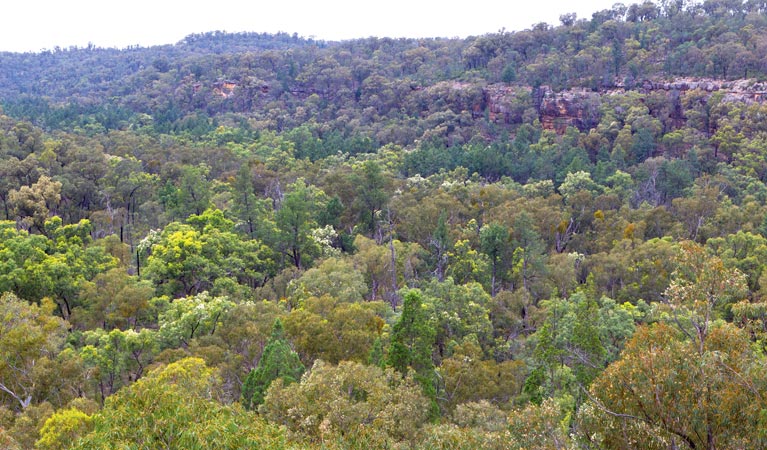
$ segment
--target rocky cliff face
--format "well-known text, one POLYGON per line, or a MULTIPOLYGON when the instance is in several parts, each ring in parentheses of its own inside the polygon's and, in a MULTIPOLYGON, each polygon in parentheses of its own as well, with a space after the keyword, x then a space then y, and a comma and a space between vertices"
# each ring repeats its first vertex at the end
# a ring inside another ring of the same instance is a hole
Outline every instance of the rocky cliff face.
MULTIPOLYGON (((529 96, 530 106, 534 108, 544 129, 551 130, 561 134, 570 126, 576 127, 581 131, 587 131, 597 125, 599 118, 599 109, 602 96, 609 95, 619 95, 629 90, 647 93, 660 91, 666 93, 674 104, 678 103, 681 93, 692 90, 700 90, 711 95, 716 92, 723 92, 722 100, 728 102, 759 103, 767 101, 767 83, 753 80, 741 80, 729 81, 709 79, 682 78, 669 81, 645 80, 630 88, 619 84, 614 88, 598 92, 581 89, 573 89, 556 93, 549 86, 542 86, 538 88, 512 87, 504 85, 490 85, 485 88, 485 99, 489 119, 496 123, 512 124, 522 122, 524 111, 519 105, 520 94, 529 96)), ((679 110, 679 126, 683 125, 684 119, 679 110)))
POLYGON ((592 128, 597 125, 599 116, 600 93, 590 92, 583 89, 555 93, 547 86, 542 86, 533 92, 533 99, 537 102, 540 119, 543 129, 553 130, 560 134, 564 133, 567 128, 572 126, 582 131, 592 128))
POLYGON ((484 99, 488 113, 488 117, 491 122, 505 124, 520 123, 522 116, 517 110, 513 101, 519 93, 529 95, 530 89, 497 84, 486 86, 484 92, 484 99))
POLYGON ((682 78, 671 81, 659 81, 645 80, 638 89, 641 92, 661 91, 674 92, 683 92, 698 89, 711 93, 719 91, 724 93, 723 101, 747 102, 745 103, 761 102, 767 99, 767 83, 754 81, 750 79, 729 81, 709 79, 682 78))
POLYGON ((554 130, 559 133, 563 133, 568 127, 572 126, 582 130, 586 130, 596 125, 598 120, 599 106, 599 100, 603 94, 582 89, 554 92, 549 86, 542 86, 538 88, 514 87, 503 85, 490 85, 485 88, 485 102, 487 106, 489 120, 496 123, 511 124, 524 122, 525 116, 533 109, 541 122, 544 129, 554 130))

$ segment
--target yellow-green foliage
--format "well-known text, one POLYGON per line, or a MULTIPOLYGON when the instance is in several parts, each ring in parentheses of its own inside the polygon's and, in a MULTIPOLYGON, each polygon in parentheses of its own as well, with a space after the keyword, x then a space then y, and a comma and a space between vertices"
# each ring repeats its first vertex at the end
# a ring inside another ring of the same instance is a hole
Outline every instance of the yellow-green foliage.
POLYGON ((186 358, 167 366, 156 369, 143 378, 108 398, 103 409, 92 417, 93 431, 74 443, 71 448, 92 450, 112 448, 159 449, 212 449, 273 448, 285 448, 284 439, 279 429, 270 425, 236 405, 223 405, 218 400, 220 389, 215 370, 207 367, 201 358, 186 358))
POLYGON ((93 417, 75 408, 71 408, 58 411, 46 420, 40 432, 40 438, 35 444, 38 449, 43 450, 57 450, 66 448, 79 437, 86 434, 92 429, 93 423, 93 417))

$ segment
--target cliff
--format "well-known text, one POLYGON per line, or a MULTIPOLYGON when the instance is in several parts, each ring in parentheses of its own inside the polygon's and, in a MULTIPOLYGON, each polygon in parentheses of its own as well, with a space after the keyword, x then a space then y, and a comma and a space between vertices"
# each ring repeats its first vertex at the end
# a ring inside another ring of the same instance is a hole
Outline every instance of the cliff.
MULTIPOLYGON (((669 81, 645 80, 630 87, 620 84, 611 89, 607 89, 596 92, 580 88, 555 93, 548 85, 535 88, 494 84, 485 88, 485 101, 489 119, 493 122, 501 124, 521 123, 523 111, 513 105, 520 95, 528 95, 530 99, 530 106, 535 109, 543 128, 561 133, 571 126, 583 131, 587 131, 597 125, 602 97, 608 95, 620 95, 632 90, 644 94, 659 92, 665 93, 673 103, 679 106, 680 96, 686 91, 699 90, 709 97, 716 93, 721 93, 721 100, 725 102, 760 103, 767 100, 767 82, 761 82, 751 79, 746 79, 730 81, 698 78, 680 78, 669 81)), ((681 108, 677 107, 675 119, 682 125, 685 119, 681 112, 681 108)))

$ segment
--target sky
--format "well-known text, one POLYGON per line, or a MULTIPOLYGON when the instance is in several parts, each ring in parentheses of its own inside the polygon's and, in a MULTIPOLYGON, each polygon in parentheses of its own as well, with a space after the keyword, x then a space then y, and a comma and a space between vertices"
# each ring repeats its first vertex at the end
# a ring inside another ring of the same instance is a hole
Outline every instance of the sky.
POLYGON ((558 24, 560 15, 574 11, 579 18, 590 18, 593 12, 610 8, 617 0, 426 0, 387 0, 374 3, 348 0, 220 0, 216 1, 172 0, 24 0, 3 1, 0 31, 0 51, 33 52, 57 47, 85 46, 91 43, 97 46, 122 48, 134 45, 146 46, 176 43, 189 34, 218 30, 232 32, 286 32, 323 40, 339 40, 370 37, 462 37, 485 34, 501 30, 514 31, 526 29, 539 22, 558 24))

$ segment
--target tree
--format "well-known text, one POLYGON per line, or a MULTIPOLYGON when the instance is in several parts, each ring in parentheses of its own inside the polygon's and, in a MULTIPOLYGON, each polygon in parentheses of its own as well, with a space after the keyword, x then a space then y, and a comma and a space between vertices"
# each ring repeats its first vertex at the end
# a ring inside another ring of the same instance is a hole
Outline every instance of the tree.
POLYGON ((486 285, 490 262, 485 254, 479 252, 475 249, 471 247, 469 240, 463 239, 455 242, 453 246, 452 251, 448 252, 448 259, 449 263, 447 273, 459 284, 464 284, 471 281, 480 282, 486 285))
POLYGON ((680 249, 678 268, 665 294, 671 313, 669 320, 675 327, 662 323, 641 328, 627 345, 619 360, 608 368, 592 386, 591 395, 594 405, 585 416, 587 433, 599 429, 601 445, 622 446, 626 435, 636 436, 643 447, 682 445, 692 448, 758 447, 764 445, 764 435, 755 432, 766 404, 762 394, 766 380, 758 368, 762 363, 763 356, 754 355, 747 334, 733 325, 716 320, 723 306, 741 297, 746 290, 745 278, 736 270, 726 269, 720 258, 708 255, 703 247, 691 242, 683 242, 680 249))
POLYGON ((294 301, 302 300, 308 297, 320 297, 324 295, 330 295, 342 302, 358 302, 363 300, 368 289, 363 275, 354 266, 350 260, 335 258, 327 258, 316 267, 307 270, 298 279, 291 281, 289 288, 293 296, 297 297, 294 301))
POLYGON ((699 179, 697 185, 693 188, 692 197, 678 198, 672 200, 673 211, 685 226, 687 233, 686 238, 695 241, 703 241, 701 234, 705 224, 715 213, 720 202, 721 190, 720 186, 717 186, 716 180, 703 180, 699 179))
POLYGON ((127 385, 143 376, 144 370, 152 361, 160 346, 156 330, 144 329, 140 331, 115 329, 108 331, 98 328, 83 332, 82 341, 83 345, 79 353, 86 367, 93 371, 90 379, 94 382, 98 398, 102 401, 122 387, 127 385))
POLYGON ((40 432, 40 438, 35 444, 35 449, 46 450, 58 450, 67 448, 80 437, 89 433, 92 427, 92 416, 76 408, 69 408, 57 411, 49 418, 45 422, 40 432))
POLYGON ((706 249, 721 259, 727 269, 737 269, 746 276, 749 291, 754 292, 760 290, 760 280, 767 264, 767 239, 761 235, 739 230, 737 233, 715 238, 708 239, 706 243, 706 249))
POLYGON ((305 369, 296 352, 291 349, 284 335, 284 330, 281 320, 276 319, 273 326, 271 336, 265 347, 257 367, 250 371, 242 387, 242 404, 247 410, 256 409, 264 402, 266 391, 275 379, 282 379, 285 385, 299 381, 305 369))
POLYGON ((540 295, 540 289, 535 289, 538 280, 542 280, 545 270, 545 265, 546 259, 545 250, 545 246, 540 236, 536 231, 533 220, 525 211, 515 218, 514 225, 514 231, 512 234, 512 243, 515 248, 514 253, 514 265, 513 270, 518 277, 521 278, 523 288, 529 292, 540 295))
POLYGON ((50 213, 55 211, 61 199, 61 183, 53 180, 49 177, 44 175, 38 179, 38 181, 30 186, 23 186, 18 190, 11 190, 8 194, 8 202, 11 212, 18 218, 19 222, 23 227, 28 229, 35 225, 39 232, 43 230, 43 226, 50 213))
POLYGON ((66 322, 52 315, 55 305, 49 300, 43 300, 39 306, 20 299, 11 293, 5 293, 0 296, 0 397, 5 405, 14 405, 14 409, 21 410, 46 398, 48 386, 46 381, 57 369, 56 357, 63 346, 66 335, 66 322))
POLYGON ((233 182, 231 187, 233 195, 231 210, 240 221, 248 234, 252 238, 260 237, 264 239, 265 230, 262 230, 263 222, 268 218, 267 214, 268 208, 267 204, 268 200, 258 198, 253 185, 253 170, 250 164, 243 164, 239 169, 233 182))
POLYGON ((210 358, 210 364, 215 364, 219 371, 222 379, 222 385, 232 400, 241 398, 241 390, 244 379, 257 364, 269 339, 271 330, 276 318, 284 314, 284 309, 276 302, 264 300, 260 301, 245 301, 237 304, 223 315, 214 335, 204 337, 199 340, 199 349, 206 347, 217 353, 215 358, 210 358))
POLYGON ((307 264, 311 257, 318 255, 320 250, 316 242, 311 235, 311 230, 317 226, 316 217, 321 208, 321 204, 324 200, 325 194, 318 189, 307 185, 302 178, 289 186, 289 191, 282 200, 279 208, 275 213, 275 222, 279 232, 279 247, 281 252, 288 257, 297 268, 302 268, 307 264))
POLYGON ((538 404, 544 397, 566 394, 579 404, 582 400, 582 392, 603 369, 610 362, 609 357, 614 358, 634 331, 634 319, 625 308, 618 307, 613 300, 604 297, 598 302, 580 290, 566 300, 554 299, 541 302, 546 314, 545 320, 532 337, 535 347, 532 355, 535 366, 525 383, 524 391, 538 404))
POLYGON ((585 405, 579 414, 580 430, 595 445, 602 448, 688 448, 692 449, 739 448, 757 448, 766 445, 765 436, 760 432, 767 403, 764 394, 767 380, 759 367, 764 364, 763 357, 753 353, 747 335, 732 325, 724 323, 714 326, 708 335, 701 352, 696 342, 663 322, 639 328, 622 353, 620 359, 606 369, 593 384, 590 390, 591 402, 585 405))
POLYGON ((489 401, 502 407, 506 405, 521 392, 522 384, 524 380, 525 364, 521 361, 507 361, 497 362, 493 359, 486 359, 474 336, 469 336, 460 344, 456 346, 451 357, 444 359, 438 370, 444 383, 444 398, 440 399, 450 411, 462 404, 469 402, 489 401))
POLYGON ((763 132, 741 145, 736 147, 733 154, 733 165, 737 171, 746 175, 751 176, 763 182, 767 181, 767 159, 765 156, 765 148, 767 148, 767 135, 763 132))
MULTIPOLYGON (((100 182, 101 188, 99 193, 105 197, 105 211, 108 218, 106 233, 118 233, 120 241, 128 244, 133 248, 134 240, 144 224, 156 223, 156 219, 140 209, 146 206, 145 202, 152 202, 156 197, 159 175, 148 172, 142 161, 132 155, 128 156, 128 150, 125 150, 125 156, 109 158, 107 162, 108 166, 104 179, 100 182)), ((131 143, 122 145, 152 145, 142 142, 137 144, 131 143)), ((121 135, 124 140, 130 136, 121 135)))
POLYGON ((112 268, 117 264, 117 260, 106 252, 103 247, 93 244, 90 234, 92 227, 88 219, 72 225, 63 225, 60 217, 52 217, 45 222, 44 229, 48 236, 32 235, 25 231, 17 230, 13 222, 0 222, 0 232, 2 236, 0 243, 0 252, 4 260, 0 265, 0 290, 14 292, 18 295, 31 301, 39 301, 46 296, 55 301, 63 318, 68 319, 76 308, 80 306, 80 288, 98 274, 112 268))
POLYGON ((210 262, 201 257, 203 247, 200 234, 190 227, 177 224, 170 224, 163 231, 160 241, 151 246, 151 250, 143 276, 149 278, 164 292, 173 295, 193 294, 202 290, 212 284, 211 276, 208 272, 210 262))
POLYGON ((39 176, 39 162, 35 154, 31 154, 21 159, 17 157, 4 155, 0 160, 0 199, 3 203, 4 220, 11 220, 12 216, 10 210, 11 205, 8 203, 10 190, 18 190, 23 186, 31 185, 35 179, 39 176))
POLYGON ((165 348, 176 348, 180 346, 188 346, 191 341, 197 337, 214 334, 227 312, 236 306, 227 296, 212 296, 205 291, 196 295, 177 299, 171 302, 159 316, 159 338, 165 348))
POLYGON ((591 192, 594 194, 599 194, 604 188, 592 180, 590 173, 584 171, 568 172, 566 177, 558 189, 566 201, 579 191, 584 190, 591 192))
POLYGON ((294 309, 285 318, 286 329, 297 351, 305 364, 310 365, 314 360, 319 359, 335 364, 343 360, 364 362, 368 355, 375 341, 381 337, 385 323, 382 317, 390 310, 386 304, 378 301, 349 303, 325 295, 321 297, 311 297, 305 300, 300 308, 294 309))
POLYGON ((233 231, 234 224, 223 216, 221 210, 209 210, 202 214, 190 216, 187 224, 174 222, 166 226, 157 239, 149 243, 149 255, 142 276, 153 281, 161 293, 177 297, 210 291, 222 285, 239 284, 251 289, 260 285, 274 270, 271 250, 259 241, 242 238, 233 231))
POLYGON ((569 407, 567 398, 558 399, 548 398, 540 404, 530 404, 518 410, 513 411, 508 418, 510 433, 511 449, 526 449, 539 450, 550 449, 563 449, 570 448, 571 439, 567 432, 570 420, 569 415, 569 407))
POLYGON ((149 300, 154 294, 154 288, 148 280, 139 281, 138 277, 128 275, 123 268, 115 268, 103 273, 101 273, 83 285, 80 294, 83 301, 82 312, 74 316, 73 321, 81 325, 90 324, 103 327, 104 329, 117 328, 123 329, 137 327, 145 316, 149 300))
POLYGON ((111 447, 128 447, 145 450, 160 448, 177 449, 192 449, 284 448, 284 437, 279 430, 236 405, 224 406, 218 400, 219 386, 215 371, 207 367, 201 358, 187 358, 152 371, 146 376, 107 399, 102 410, 92 416, 92 431, 71 444, 71 448, 93 450, 111 447))
POLYGON ((373 300, 385 299, 391 301, 399 298, 397 291, 402 286, 411 284, 419 278, 422 261, 423 250, 418 244, 400 241, 396 239, 392 240, 386 245, 381 244, 360 234, 355 237, 354 244, 357 250, 353 258, 355 266, 362 272, 369 287, 369 298, 373 300), (395 250, 392 256, 392 246, 395 250), (397 284, 395 285, 395 275, 397 284))
POLYGON ((441 282, 434 280, 423 284, 422 289, 423 301, 429 312, 429 323, 433 326, 435 333, 434 340, 435 352, 433 357, 437 362, 441 358, 449 356, 451 347, 472 335, 486 351, 492 346, 493 328, 489 316, 489 309, 493 300, 478 283, 471 282, 461 285, 455 283, 449 276, 445 281, 441 282))
POLYGON ((451 243, 446 222, 445 212, 440 215, 436 226, 430 238, 429 242, 433 261, 434 261, 434 274, 438 281, 444 281, 445 275, 447 270, 448 256, 448 251, 451 247, 451 243))
POLYGON ((371 161, 367 161, 354 172, 353 181, 356 186, 355 197, 352 206, 357 213, 359 218, 360 224, 369 234, 370 238, 376 238, 379 228, 379 219, 378 214, 382 211, 389 200, 389 195, 386 190, 388 182, 381 167, 377 162, 371 161))
POLYGON ((166 210, 174 219, 181 220, 193 214, 199 215, 211 207, 211 187, 208 179, 210 167, 204 163, 197 167, 188 165, 181 166, 178 170, 177 178, 173 180, 169 179, 159 193, 162 202, 166 210))
POLYGON ((504 226, 495 222, 488 225, 483 226, 480 231, 480 246, 483 253, 487 255, 490 260, 491 270, 491 285, 490 294, 494 297, 497 292, 497 281, 503 278, 504 263, 509 259, 506 254, 510 245, 510 235, 508 229, 504 226))
POLYGON ((747 291, 746 277, 738 270, 726 268, 720 258, 708 255, 703 247, 692 242, 687 241, 682 243, 679 255, 679 265, 665 294, 666 299, 673 315, 674 322, 682 333, 698 346, 700 354, 704 353, 706 339, 711 325, 726 305, 742 299, 747 291))
POLYGON ((429 315, 423 304, 423 297, 421 292, 417 290, 409 290, 404 295, 402 312, 399 319, 392 329, 391 342, 388 354, 388 365, 403 374, 407 374, 410 369, 414 372, 414 378, 421 386, 425 395, 432 400, 432 406, 431 415, 436 416, 438 409, 435 400, 436 396, 434 364, 431 356, 436 334, 433 325, 429 319, 429 315))
POLYGON ((34 448, 36 442, 39 438, 39 432, 44 425, 45 421, 52 416, 54 412, 54 407, 48 402, 44 401, 39 403, 28 406, 16 416, 11 427, 9 427, 9 435, 12 437, 19 448, 24 450, 34 448))
POLYGON ((427 418, 429 409, 429 402, 420 391, 418 384, 411 377, 404 377, 390 368, 386 370, 353 362, 343 361, 336 367, 318 360, 300 383, 285 385, 279 380, 272 384, 267 393, 264 404, 260 409, 270 422, 287 426, 290 431, 315 441, 340 436, 365 435, 366 429, 373 428, 367 433, 380 434, 396 442, 407 442, 414 445, 417 431, 427 418))
POLYGON ((732 125, 728 123, 726 123, 718 129, 714 135, 710 139, 711 143, 714 144, 715 151, 714 156, 716 157, 720 151, 725 156, 728 161, 732 159, 733 155, 740 149, 746 137, 741 133, 736 132, 732 125))

